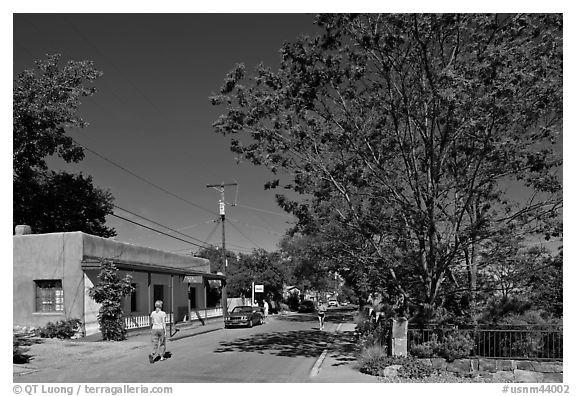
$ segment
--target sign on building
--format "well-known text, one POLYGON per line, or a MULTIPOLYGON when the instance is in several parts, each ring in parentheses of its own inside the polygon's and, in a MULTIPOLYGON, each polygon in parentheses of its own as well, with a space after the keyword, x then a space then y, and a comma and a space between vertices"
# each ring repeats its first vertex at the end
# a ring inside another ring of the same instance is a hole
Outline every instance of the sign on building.
POLYGON ((203 283, 202 276, 196 275, 198 276, 185 276, 183 282, 186 283, 203 283))

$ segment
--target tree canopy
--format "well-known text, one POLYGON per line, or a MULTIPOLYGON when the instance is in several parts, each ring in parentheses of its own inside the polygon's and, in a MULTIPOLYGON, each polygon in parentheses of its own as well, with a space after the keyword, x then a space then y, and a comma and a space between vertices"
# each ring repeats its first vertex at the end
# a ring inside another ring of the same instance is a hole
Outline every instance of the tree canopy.
MULTIPOLYGON (((421 311, 431 312, 445 300, 446 285, 458 283, 457 272, 463 268, 467 275, 469 300, 474 303, 477 284, 479 253, 490 240, 510 228, 527 237, 533 233, 555 236, 561 235, 562 184, 558 173, 562 163, 561 151, 556 145, 562 134, 562 16, 555 14, 503 15, 467 14, 374 14, 366 15, 320 15, 316 21, 325 33, 314 37, 303 37, 282 47, 280 67, 276 72, 260 64, 251 76, 238 64, 227 76, 219 93, 211 98, 213 104, 227 108, 213 126, 218 133, 232 136, 231 150, 254 163, 289 177, 286 187, 302 195, 296 202, 278 194, 278 204, 298 217, 297 232, 323 235, 339 268, 347 270, 353 282, 362 275, 392 297, 418 305, 421 311)), ((272 180, 266 187, 279 187, 279 180, 272 180)))
MULTIPOLYGON (((250 254, 238 254, 236 255, 231 252, 227 252, 228 267, 226 271, 228 296, 232 297, 251 296, 252 282, 264 285, 265 295, 276 300, 280 300, 282 295, 283 286, 289 282, 291 275, 289 269, 283 263, 280 253, 276 252, 270 252, 260 249, 256 249, 250 254)), ((217 272, 222 270, 222 255, 221 250, 212 247, 202 248, 198 255, 201 257, 209 259, 212 265, 211 272, 217 272)))
POLYGON ((35 232, 81 231, 105 237, 117 235, 113 229, 105 226, 105 216, 113 211, 111 192, 94 187, 91 177, 47 170, 46 157, 57 155, 67 162, 78 162, 84 158, 84 151, 67 133, 73 128, 82 128, 88 124, 78 115, 81 98, 95 94, 93 82, 103 74, 94 68, 91 61, 69 61, 64 67, 60 65, 60 55, 49 55, 46 59, 37 61, 36 68, 21 72, 14 82, 13 99, 13 176, 14 196, 13 225, 29 224, 35 232))

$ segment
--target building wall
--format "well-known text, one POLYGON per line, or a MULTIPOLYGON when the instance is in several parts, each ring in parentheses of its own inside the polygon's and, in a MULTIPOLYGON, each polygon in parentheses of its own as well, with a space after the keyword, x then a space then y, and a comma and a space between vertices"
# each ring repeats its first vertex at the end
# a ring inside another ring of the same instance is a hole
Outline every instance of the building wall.
POLYGON ((86 270, 83 275, 84 281, 84 322, 85 334, 88 335, 94 334, 99 331, 98 316, 101 305, 97 303, 89 296, 89 292, 96 282, 97 284, 97 280, 98 270, 86 270))
POLYGON ((13 321, 15 325, 39 327, 44 326, 49 322, 74 318, 83 319, 84 295, 84 278, 80 263, 82 256, 82 250, 81 233, 55 233, 51 234, 13 236, 13 321), (36 289, 35 280, 49 280, 51 279, 62 280, 62 284, 64 299, 64 311, 59 313, 36 313, 36 289))
MULTIPOLYGON (((136 306, 133 311, 131 296, 126 297, 123 308, 126 315, 141 316, 148 315, 154 308, 154 293, 162 290, 162 295, 156 297, 164 300, 164 311, 173 312, 175 321, 181 321, 186 317, 196 318, 188 313, 188 283, 184 281, 184 275, 172 275, 165 273, 152 273, 155 269, 161 272, 175 268, 209 273, 210 264, 208 260, 186 256, 177 255, 148 248, 127 244, 78 232, 13 236, 13 325, 39 327, 58 320, 77 318, 84 322, 87 336, 98 331, 97 317, 101 306, 89 297, 89 291, 98 281, 98 269, 82 269, 82 261, 103 258, 110 258, 125 263, 135 263, 149 265, 151 270, 120 270, 120 277, 130 274, 136 287, 136 306), (62 280, 64 311, 55 313, 36 313, 36 291, 35 280, 62 280)), ((204 283, 192 284, 197 307, 202 311, 206 305, 206 294, 204 283)))
POLYGON ((134 262, 153 265, 157 267, 169 267, 195 270, 201 272, 210 272, 210 261, 205 259, 166 252, 150 248, 117 241, 82 233, 78 233, 82 235, 83 251, 84 258, 107 258, 121 261, 134 262))

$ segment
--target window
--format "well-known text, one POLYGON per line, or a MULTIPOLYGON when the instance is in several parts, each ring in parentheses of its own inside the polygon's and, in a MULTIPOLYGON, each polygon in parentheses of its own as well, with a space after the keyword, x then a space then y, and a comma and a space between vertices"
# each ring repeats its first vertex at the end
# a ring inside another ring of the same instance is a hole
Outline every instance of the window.
POLYGON ((60 280, 35 280, 36 288, 36 312, 64 312, 64 307, 62 281, 60 280))

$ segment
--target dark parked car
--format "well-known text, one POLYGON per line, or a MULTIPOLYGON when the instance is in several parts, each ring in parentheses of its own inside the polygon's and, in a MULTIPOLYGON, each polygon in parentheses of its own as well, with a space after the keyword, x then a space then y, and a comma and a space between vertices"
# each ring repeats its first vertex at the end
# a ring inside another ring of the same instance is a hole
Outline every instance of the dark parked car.
POLYGON ((299 305, 298 312, 303 313, 315 312, 315 305, 313 301, 307 300, 305 300, 299 305))
POLYGON ((262 314, 259 307, 245 306, 236 306, 229 314, 227 319, 225 321, 225 326, 226 328, 234 326, 246 326, 251 327, 254 325, 263 323, 262 318, 262 314))

